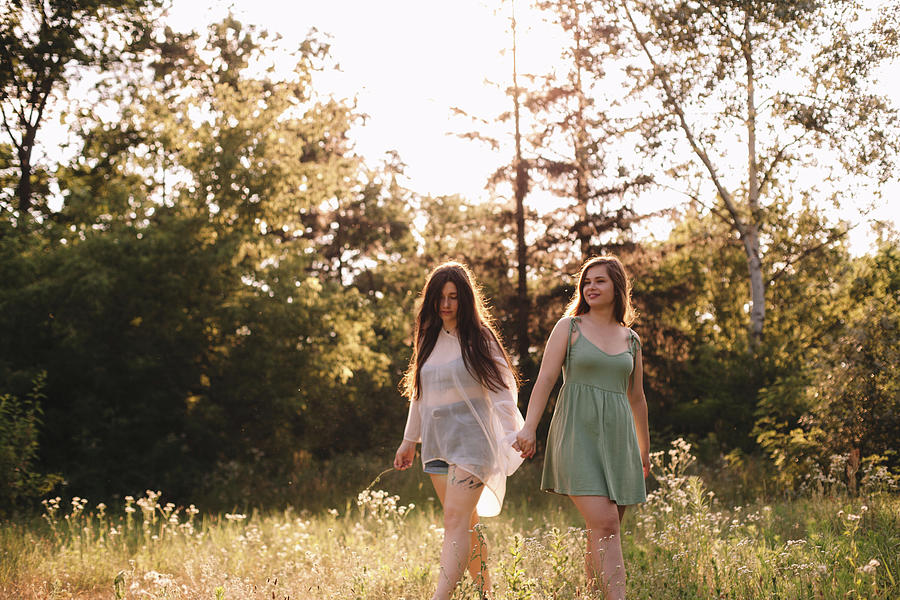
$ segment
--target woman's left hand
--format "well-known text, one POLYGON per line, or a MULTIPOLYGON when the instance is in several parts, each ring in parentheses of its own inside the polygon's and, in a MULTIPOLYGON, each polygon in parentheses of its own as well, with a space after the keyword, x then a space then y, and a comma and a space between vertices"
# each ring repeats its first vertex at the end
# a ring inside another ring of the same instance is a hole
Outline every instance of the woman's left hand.
POLYGON ((643 472, 645 479, 649 476, 650 472, 650 465, 649 452, 647 453, 641 452, 641 459, 643 468, 643 472))

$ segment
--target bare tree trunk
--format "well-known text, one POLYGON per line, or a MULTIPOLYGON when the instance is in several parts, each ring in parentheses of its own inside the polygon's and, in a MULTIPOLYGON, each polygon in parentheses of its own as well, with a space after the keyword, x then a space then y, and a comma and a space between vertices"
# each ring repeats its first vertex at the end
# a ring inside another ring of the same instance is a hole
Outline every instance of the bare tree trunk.
POLYGON ((761 345, 765 318, 765 286, 763 278, 759 242, 758 226, 761 221, 760 204, 759 205, 760 191, 756 144, 756 122, 757 114, 755 106, 754 65, 751 45, 753 41, 750 25, 750 12, 745 12, 743 51, 746 67, 747 89, 747 116, 746 123, 748 138, 748 200, 750 211, 750 217, 742 237, 747 255, 751 287, 750 330, 750 347, 752 351, 757 351, 761 345))
POLYGON ((530 370, 530 339, 528 329, 528 320, 530 309, 530 304, 527 289, 527 251, 525 237, 525 218, 524 199, 528 192, 528 168, 522 157, 520 123, 520 102, 517 78, 517 53, 515 1, 511 0, 512 14, 511 18, 513 39, 512 51, 513 61, 513 91, 515 134, 515 175, 514 188, 516 208, 517 287, 516 302, 516 324, 517 352, 521 371, 530 370))
POLYGON ((0 114, 3 126, 14 146, 19 160, 19 181, 17 185, 16 194, 18 198, 18 208, 21 218, 25 217, 33 204, 32 198, 33 188, 31 178, 33 170, 32 157, 37 132, 42 122, 44 112, 51 92, 57 80, 60 61, 57 60, 50 65, 42 80, 34 83, 26 105, 14 110, 21 130, 21 141, 17 142, 11 123, 13 116, 7 117, 5 108, 0 114))
POLYGON ((32 169, 30 160, 31 156, 30 148, 25 148, 24 146, 17 151, 19 162, 19 168, 20 174, 16 192, 18 199, 18 210, 21 217, 26 215, 31 206, 32 187, 31 180, 31 175, 32 169))
POLYGON ((748 205, 749 211, 742 210, 732 193, 727 189, 715 166, 688 122, 687 117, 668 79, 666 70, 659 65, 647 44, 647 37, 639 30, 626 0, 621 3, 639 44, 654 70, 654 75, 663 87, 667 102, 678 121, 679 126, 692 149, 706 169, 728 213, 726 220, 738 234, 744 246, 748 266, 751 294, 749 345, 751 352, 757 352, 762 340, 765 316, 765 283, 763 278, 759 236, 759 228, 762 217, 759 204, 760 189, 756 156, 756 114, 754 102, 754 75, 751 42, 749 13, 745 13, 745 30, 742 42, 747 71, 748 114, 746 121, 748 132, 748 205))
POLYGON ((576 120, 574 136, 575 180, 575 197, 578 205, 580 222, 577 227, 576 235, 578 239, 583 261, 588 259, 592 253, 591 237, 593 228, 589 220, 588 199, 589 193, 587 181, 587 150, 586 129, 584 115, 585 107, 582 78, 582 68, 580 14, 577 0, 573 0, 572 5, 574 16, 573 32, 575 45, 574 61, 575 65, 575 90, 577 101, 576 120))
POLYGON ((750 280, 751 295, 750 318, 750 347, 752 351, 758 350, 762 341, 765 316, 765 284, 763 279, 758 232, 755 222, 745 226, 745 232, 741 235, 747 257, 750 280))

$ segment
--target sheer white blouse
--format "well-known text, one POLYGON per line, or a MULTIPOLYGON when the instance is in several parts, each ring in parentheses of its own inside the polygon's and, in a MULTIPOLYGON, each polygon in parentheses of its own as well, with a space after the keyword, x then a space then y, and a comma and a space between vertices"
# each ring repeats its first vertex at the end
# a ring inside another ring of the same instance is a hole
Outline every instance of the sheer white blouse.
POLYGON ((421 456, 423 464, 438 458, 466 470, 480 479, 485 485, 477 506, 478 515, 487 517, 499 514, 505 494, 506 478, 516 470, 524 459, 512 447, 517 433, 525 423, 516 403, 516 383, 498 347, 494 344, 493 357, 508 387, 495 392, 483 387, 465 368, 458 339, 442 329, 431 354, 421 368, 419 398, 410 404, 404 439, 422 443, 421 456))

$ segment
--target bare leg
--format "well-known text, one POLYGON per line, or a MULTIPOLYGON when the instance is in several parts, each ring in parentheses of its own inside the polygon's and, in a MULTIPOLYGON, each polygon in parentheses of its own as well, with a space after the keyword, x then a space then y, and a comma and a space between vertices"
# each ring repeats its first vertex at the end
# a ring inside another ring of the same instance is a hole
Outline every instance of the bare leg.
MULTIPOLYGON (((471 578, 483 595, 491 590, 491 582, 487 566, 487 547, 483 536, 478 533, 475 526, 479 523, 477 512, 473 509, 470 522, 471 538, 471 544, 467 568, 471 578)), ((442 475, 430 474, 432 482, 442 506, 444 502, 448 479, 448 475, 442 475)))
POLYGON ((472 571, 474 562, 475 570, 472 578, 477 582, 483 578, 485 586, 483 590, 489 589, 486 572, 482 567, 486 551, 477 538, 477 533, 471 529, 475 508, 483 488, 483 483, 473 475, 451 464, 449 475, 444 477, 446 485, 442 502, 444 510, 444 538, 441 552, 440 563, 441 570, 437 588, 431 600, 448 600, 459 581, 466 566, 472 571))
POLYGON ((625 570, 621 544, 620 523, 625 511, 625 507, 620 507, 606 497, 600 496, 570 496, 576 507, 585 519, 587 534, 586 555, 585 560, 588 585, 599 587, 609 600, 623 600, 625 596, 625 570), (598 585, 596 579, 599 574, 600 584, 598 585))

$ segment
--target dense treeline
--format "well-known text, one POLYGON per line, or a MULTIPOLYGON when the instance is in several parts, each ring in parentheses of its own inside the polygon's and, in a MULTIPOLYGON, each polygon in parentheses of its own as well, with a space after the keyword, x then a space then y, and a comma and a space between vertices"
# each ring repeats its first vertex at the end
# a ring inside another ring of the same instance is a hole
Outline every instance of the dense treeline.
MULTIPOLYGON (((849 483, 900 467, 894 446, 900 423, 900 246, 897 235, 885 227, 877 251, 853 258, 846 245, 847 223, 829 221, 817 200, 839 199, 848 188, 797 190, 792 174, 806 163, 796 141, 775 134, 792 131, 806 144, 877 138, 896 124, 896 111, 861 86, 868 71, 831 84, 868 116, 829 113, 816 98, 782 92, 777 108, 758 116, 762 151, 751 149, 750 171, 728 173, 739 183, 726 190, 710 160, 667 164, 665 148, 688 142, 707 159, 714 154, 715 132, 693 135, 674 117, 716 95, 689 89, 680 72, 676 88, 659 64, 640 65, 642 36, 629 38, 628 26, 660 32, 654 43, 674 54, 713 51, 715 23, 760 22, 759 31, 792 24, 784 47, 819 38, 832 45, 846 27, 830 4, 801 3, 777 15, 753 4, 713 3, 708 20, 687 24, 682 3, 548 2, 542 7, 573 35, 568 82, 548 80, 546 90, 509 90, 530 114, 523 152, 496 171, 496 201, 476 204, 458 196, 426 197, 398 185, 402 156, 369 165, 354 152, 350 129, 361 118, 350 101, 324 96, 315 87, 315 72, 329 66, 329 46, 313 34, 296 50, 289 75, 270 67, 274 48, 266 34, 228 18, 203 34, 179 33, 154 25, 156 2, 23 2, 4 10, 2 75, 5 140, 0 146, 0 474, 0 512, 25 505, 51 490, 98 499, 153 488, 172 496, 230 503, 277 497, 267 491, 289 489, 318 461, 344 453, 391 453, 407 411, 396 387, 409 356, 410 315, 424 275, 436 262, 450 258, 467 261, 482 282, 511 351, 522 338, 533 344, 530 357, 517 356, 523 372, 522 408, 545 340, 572 290, 570 276, 586 255, 614 251, 622 257, 634 276, 654 440, 689 435, 711 457, 765 456, 785 490, 814 483, 840 463, 849 483), (63 97, 68 76, 91 71, 97 78, 90 104, 74 102, 65 114, 80 151, 53 170, 30 159, 47 99, 63 97), (691 200, 668 214, 675 226, 666 241, 642 240, 636 201, 674 178, 688 180, 691 200), (629 95, 646 94, 648 113, 629 123, 592 94, 613 54, 625 58, 634 81, 629 95), (501 189, 518 171, 570 203, 544 215, 529 210, 522 221, 501 189), (523 222, 527 235, 527 330, 518 319, 517 273, 523 260, 514 241, 523 222), (120 27, 121 40, 93 39, 92 23, 120 27), (632 143, 634 165, 612 160, 610 148, 632 143), (559 140, 572 142, 569 160, 546 159, 559 140), (595 21, 602 7, 622 18, 621 27, 595 21), (815 15, 833 20, 809 29, 815 15), (683 43, 688 34, 699 40, 693 50, 683 43)), ((840 161, 850 183, 869 172, 875 185, 892 177, 892 141, 840 161)), ((895 12, 887 11, 870 29, 883 61, 897 55, 895 12)), ((873 48, 855 48, 846 39, 843 54, 832 49, 822 69, 841 72, 873 48)), ((782 61, 768 45, 757 57, 770 71, 755 84, 770 87, 782 61)), ((726 128, 735 111, 724 103, 717 126, 726 128)), ((740 77, 730 62, 714 77, 740 77)))

